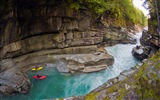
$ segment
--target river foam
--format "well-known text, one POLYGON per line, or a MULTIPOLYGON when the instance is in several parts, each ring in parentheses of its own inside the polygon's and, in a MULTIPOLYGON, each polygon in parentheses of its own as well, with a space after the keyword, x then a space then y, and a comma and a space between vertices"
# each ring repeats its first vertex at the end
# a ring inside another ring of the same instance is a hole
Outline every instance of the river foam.
MULTIPOLYGON (((13 96, 1 96, 2 100, 40 100, 45 99, 62 98, 71 96, 75 96, 84 95, 88 93, 94 89, 108 81, 110 79, 115 77, 119 75, 122 71, 127 70, 136 65, 139 61, 134 58, 131 53, 133 47, 137 46, 136 45, 130 44, 120 44, 110 47, 105 48, 108 52, 109 53, 114 56, 115 61, 114 64, 105 70, 99 72, 84 74, 80 74, 74 75, 65 73, 61 73, 56 69, 55 64, 50 64, 41 71, 37 72, 32 72, 31 70, 28 74, 32 84, 32 87, 30 93, 26 95, 22 94, 18 94, 13 96), (33 75, 37 75, 35 74, 42 74, 47 76, 47 78, 43 80, 36 80, 32 78, 33 75)), ((135 36, 136 38, 138 37, 139 39, 139 36, 135 36)))

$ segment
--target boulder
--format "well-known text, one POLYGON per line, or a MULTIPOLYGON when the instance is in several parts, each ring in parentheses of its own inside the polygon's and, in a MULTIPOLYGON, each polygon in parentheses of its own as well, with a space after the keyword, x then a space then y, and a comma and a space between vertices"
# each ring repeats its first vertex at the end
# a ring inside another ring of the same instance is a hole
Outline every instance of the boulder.
POLYGON ((151 47, 147 46, 143 47, 144 46, 137 46, 135 47, 134 47, 132 51, 132 55, 141 60, 148 58, 151 51, 151 47))
POLYGON ((0 74, 0 92, 4 94, 9 94, 18 92, 21 93, 28 93, 30 89, 30 81, 27 76, 27 75, 22 72, 21 71, 14 68, 12 68, 10 69, 5 71, 1 73, 0 74))

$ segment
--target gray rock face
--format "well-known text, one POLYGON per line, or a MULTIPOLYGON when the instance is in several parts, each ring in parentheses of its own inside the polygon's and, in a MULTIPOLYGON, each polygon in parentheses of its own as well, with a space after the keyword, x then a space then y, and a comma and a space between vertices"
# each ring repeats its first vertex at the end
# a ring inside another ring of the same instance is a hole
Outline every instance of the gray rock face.
POLYGON ((0 92, 5 94, 9 94, 17 92, 22 93, 28 93, 30 89, 30 81, 27 76, 27 75, 21 72, 21 71, 14 68, 7 70, 1 73, 0 74, 0 92))
MULTIPOLYGON (((4 18, 2 23, 0 23, 0 27, 4 29, 1 30, 0 39, 0 58, 10 58, 23 55, 32 52, 41 51, 39 50, 56 49, 60 49, 72 47, 83 46, 87 46, 100 44, 104 41, 107 45, 114 41, 114 44, 121 43, 132 43, 128 34, 126 31, 122 31, 119 29, 115 28, 107 29, 109 28, 102 29, 96 28, 94 24, 96 19, 92 17, 92 15, 89 11, 85 10, 81 10, 77 12, 73 10, 72 13, 67 13, 66 9, 62 8, 53 8, 48 7, 48 12, 44 13, 44 12, 46 8, 44 6, 44 10, 43 8, 38 10, 35 13, 37 16, 32 17, 32 12, 28 9, 24 8, 21 14, 22 19, 23 17, 23 22, 20 21, 13 16, 9 16, 14 18, 12 19, 4 18)), ((41 3, 45 6, 44 2, 41 3)))
POLYGON ((104 35, 105 33, 104 38, 104 42, 105 42, 112 45, 119 43, 124 43, 124 44, 128 43, 135 44, 136 43, 136 39, 135 38, 134 40, 129 32, 128 33, 126 29, 125 32, 123 28, 121 29, 115 28, 111 28, 109 29, 104 29, 104 35))
POLYGON ((66 55, 67 56, 60 58, 63 59, 62 62, 65 63, 66 67, 65 68, 60 65, 61 66, 57 66, 57 69, 59 69, 59 71, 63 72, 67 71, 72 73, 83 72, 93 72, 102 70, 107 68, 107 67, 112 65, 114 61, 113 57, 108 55, 109 54, 101 53, 99 55, 95 54, 82 54, 66 55))
MULTIPOLYGON (((0 62, 1 66, 2 72, 0 75, 0 92, 4 93, 5 94, 10 94, 14 92, 26 93, 29 91, 30 85, 30 81, 29 81, 27 76, 19 70, 17 69, 20 69, 26 72, 31 69, 34 65, 41 63, 55 63, 60 62, 63 64, 57 64, 57 69, 61 72, 80 73, 92 72, 99 71, 105 69, 109 66, 113 64, 114 60, 114 58, 106 52, 100 49, 98 51, 95 45, 90 47, 86 47, 86 51, 84 46, 83 48, 84 52, 88 53, 87 54, 64 54, 54 55, 54 51, 50 50, 37 52, 22 56, 10 59, 5 59, 0 62), (92 54, 90 51, 90 50, 94 51, 92 54)), ((68 47, 66 50, 73 52, 74 51, 78 53, 80 51, 82 47, 80 48, 71 48, 68 50, 68 47)))
POLYGON ((60 61, 63 63, 62 66, 57 67, 60 71, 65 72, 69 72, 73 73, 78 72, 90 72, 99 71, 104 69, 113 64, 114 60, 112 56, 109 55, 105 52, 97 51, 97 45, 102 44, 100 43, 105 42, 109 45, 112 40, 117 42, 114 43, 128 43, 128 41, 124 41, 127 36, 123 32, 119 33, 113 30, 101 30, 95 26, 96 17, 93 17, 92 13, 86 9, 82 9, 78 11, 74 10, 69 11, 59 5, 54 4, 60 1, 53 2, 56 0, 42 1, 34 1, 30 0, 29 1, 22 0, 24 1, 19 1, 21 9, 17 11, 10 6, 10 14, 3 17, 0 26, 0 68, 3 73, 1 73, 1 92, 6 93, 12 93, 17 91, 21 93, 28 92, 29 85, 28 87, 29 82, 25 74, 18 71, 12 69, 15 65, 17 70, 18 69, 26 71, 34 65, 40 63, 54 63, 60 61), (30 3, 37 6, 32 8, 30 3), (55 5, 56 6, 50 6, 47 4, 55 5))
MULTIPOLYGON (((13 65, 18 67, 20 69, 24 68, 25 70, 24 66, 28 66, 37 64, 38 63, 57 63, 57 69, 61 72, 72 72, 70 73, 79 72, 90 72, 99 71, 107 68, 107 67, 112 65, 114 61, 114 58, 110 55, 103 49, 101 50, 100 48, 98 51, 96 46, 90 46, 88 47, 71 48, 63 49, 64 51, 61 52, 71 52, 71 54, 55 54, 57 53, 51 50, 37 52, 19 57, 13 59, 9 59, 3 60, 0 62, 2 71, 4 71, 8 69, 13 67, 13 65), (84 53, 83 54, 79 54, 80 51, 81 53, 81 48, 84 53), (40 58, 42 59, 37 59, 40 58)), ((57 51, 59 51, 58 49, 57 51)))
POLYGON ((151 51, 151 47, 146 47, 148 46, 143 47, 141 46, 138 46, 134 47, 132 51, 132 55, 141 60, 144 60, 142 59, 148 58, 151 51))

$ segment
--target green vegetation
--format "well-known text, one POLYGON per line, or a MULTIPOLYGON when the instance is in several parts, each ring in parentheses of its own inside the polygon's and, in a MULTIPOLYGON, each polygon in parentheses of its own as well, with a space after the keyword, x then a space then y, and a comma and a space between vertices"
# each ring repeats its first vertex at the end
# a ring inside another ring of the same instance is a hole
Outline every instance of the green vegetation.
POLYGON ((88 94, 88 96, 84 99, 87 100, 95 100, 99 93, 98 92, 96 93, 92 93, 88 94))
MULTIPOLYGON (((133 6, 132 1, 133 0, 57 0, 59 1, 53 0, 14 0, 2 0, 2 3, 0 3, 0 17, 4 16, 10 13, 10 12, 12 9, 15 15, 16 12, 17 16, 22 14, 23 13, 24 9, 29 9, 33 11, 38 11, 35 9, 42 7, 42 6, 46 6, 47 7, 46 9, 47 11, 48 7, 54 7, 58 6, 59 8, 64 7, 68 8, 66 9, 73 9, 78 11, 80 9, 84 9, 89 10, 93 13, 97 14, 98 16, 102 15, 107 17, 105 17, 106 19, 108 18, 114 21, 113 25, 115 24, 118 26, 127 26, 128 23, 132 25, 137 24, 143 25, 143 26, 147 24, 147 20, 143 13, 138 9, 133 6)), ((106 20, 106 24, 108 25, 108 23, 106 20)), ((67 10, 69 11, 71 10, 67 10)))
POLYGON ((160 51, 150 59, 146 62, 138 69, 132 74, 125 79, 117 83, 116 83, 111 86, 107 88, 104 87, 103 89, 97 91, 93 91, 87 95, 86 96, 86 100, 96 100, 99 95, 102 95, 102 94, 105 89, 106 93, 104 95, 103 93, 103 100, 111 100, 110 95, 114 93, 116 93, 118 94, 113 96, 117 99, 115 100, 121 100, 125 98, 123 97, 130 96, 128 97, 132 96, 131 97, 133 96, 129 94, 132 93, 133 93, 141 100, 148 100, 152 99, 155 100, 159 100, 160 96, 160 78, 158 74, 159 73, 160 63, 160 51), (127 89, 125 87, 125 83, 131 87, 127 89))
MULTIPOLYGON (((149 28, 149 32, 148 33, 152 34, 156 34, 157 29, 158 25, 157 16, 155 6, 155 0, 146 0, 146 3, 147 1, 149 5, 150 17, 150 18, 148 22, 149 28)), ((159 11, 158 12, 160 16, 160 0, 157 0, 157 6, 159 9, 159 11)))
POLYGON ((99 15, 104 14, 102 15, 106 15, 107 18, 114 19, 114 21, 116 21, 117 22, 113 24, 116 24, 120 26, 125 26, 129 23, 128 22, 133 25, 134 24, 139 24, 144 26, 147 25, 147 19, 144 15, 142 11, 134 7, 132 3, 132 0, 80 0, 76 1, 72 0, 68 0, 66 6, 71 8, 72 9, 78 10, 79 9, 85 9, 85 8, 90 10, 94 13, 98 14, 99 15))
POLYGON ((160 61, 160 55, 159 57, 160 52, 156 52, 158 53, 156 54, 145 63, 143 65, 139 70, 137 74, 134 76, 134 80, 135 80, 133 85, 136 86, 135 90, 138 95, 140 98, 140 99, 144 100, 149 99, 153 99, 158 100, 160 98, 159 94, 160 92, 159 87, 160 89, 160 79, 158 75, 158 71, 160 70, 156 70, 160 68, 159 64, 160 65, 159 59, 160 61))

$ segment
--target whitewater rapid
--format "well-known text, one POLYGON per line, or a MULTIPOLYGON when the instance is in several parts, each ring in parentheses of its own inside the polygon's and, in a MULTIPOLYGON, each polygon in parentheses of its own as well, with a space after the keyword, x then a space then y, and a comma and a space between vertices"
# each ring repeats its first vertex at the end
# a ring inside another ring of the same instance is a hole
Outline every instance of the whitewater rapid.
MULTIPOLYGON (((49 64, 40 72, 29 72, 28 74, 31 81, 32 85, 31 91, 26 95, 22 95, 20 94, 12 96, 2 96, 2 100, 38 100, 47 99, 62 98, 66 97, 75 96, 84 95, 88 93, 94 89, 108 81, 110 79, 115 77, 119 75, 122 71, 130 69, 130 68, 135 66, 135 65, 140 62, 132 56, 131 52, 133 48, 133 47, 137 46, 134 44, 117 44, 117 45, 110 47, 106 47, 107 52, 113 56, 114 56, 115 61, 114 64, 105 70, 98 72, 85 74, 81 74, 73 75, 68 73, 68 74, 61 73, 55 68, 55 64, 49 64), (36 80, 31 77, 34 75, 38 73, 47 75, 47 78, 44 80, 36 80)), ((140 43, 139 40, 141 33, 139 33, 133 36, 133 37, 137 39, 138 41, 137 45, 138 44, 140 43)))

